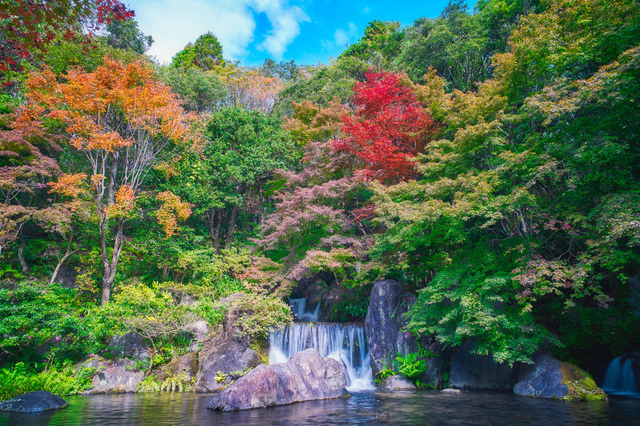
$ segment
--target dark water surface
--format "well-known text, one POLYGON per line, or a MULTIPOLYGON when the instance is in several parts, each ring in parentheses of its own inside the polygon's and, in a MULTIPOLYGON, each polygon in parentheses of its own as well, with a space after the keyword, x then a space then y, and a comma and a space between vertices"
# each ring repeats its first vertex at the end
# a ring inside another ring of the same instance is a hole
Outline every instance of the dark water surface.
POLYGON ((508 393, 465 391, 459 395, 443 394, 437 391, 425 391, 418 393, 387 393, 379 391, 354 393, 350 398, 321 401, 312 401, 285 406, 236 412, 212 412, 205 407, 212 395, 185 393, 128 394, 66 397, 71 406, 62 410, 41 414, 18 414, 0 413, 0 425, 208 425, 231 425, 235 426, 254 425, 363 425, 382 424, 405 425, 436 425, 463 424, 488 425, 623 424, 640 425, 640 399, 614 397, 608 402, 579 402, 571 403, 514 396, 508 393))

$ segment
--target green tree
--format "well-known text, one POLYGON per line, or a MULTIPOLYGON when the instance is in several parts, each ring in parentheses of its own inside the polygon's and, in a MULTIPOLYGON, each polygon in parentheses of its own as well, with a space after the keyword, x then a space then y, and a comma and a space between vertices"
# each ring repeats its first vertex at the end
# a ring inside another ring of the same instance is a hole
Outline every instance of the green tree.
POLYGON ((221 102, 226 96, 227 92, 223 82, 215 72, 205 71, 195 68, 159 67, 158 73, 161 80, 172 88, 174 92, 180 95, 183 107, 189 111, 194 111, 199 113, 212 112, 218 108, 221 102))
POLYGON ((400 53, 404 38, 404 32, 401 31, 399 22, 384 22, 376 20, 369 23, 365 29, 363 38, 357 43, 350 46, 340 55, 339 59, 350 57, 373 63, 378 66, 383 66, 393 61, 400 53))
POLYGON ((104 37, 108 45, 118 49, 129 49, 139 54, 143 54, 150 48, 154 41, 152 37, 144 34, 139 30, 137 21, 131 19, 126 20, 112 21, 106 25, 106 33, 104 37))
POLYGON ((215 36, 210 31, 198 38, 194 44, 190 43, 181 51, 177 53, 172 62, 173 66, 181 68, 198 68, 207 71, 214 69, 215 66, 225 66, 226 62, 223 58, 222 47, 215 36))
MULTIPOLYGON (((494 76, 479 84, 476 91, 445 93, 446 81, 432 70, 426 74, 425 85, 417 88, 425 104, 441 122, 441 136, 428 144, 416 167, 422 178, 387 188, 373 186, 378 223, 388 229, 378 237, 372 256, 388 266, 388 272, 424 287, 413 310, 409 328, 417 332, 435 333, 441 341, 454 346, 467 339, 476 339, 479 354, 491 352, 497 361, 527 361, 534 350, 562 345, 561 327, 587 309, 606 318, 609 306, 626 309, 627 278, 638 273, 639 235, 633 225, 637 209, 639 149, 636 141, 640 120, 634 104, 638 86, 640 11, 628 0, 595 3, 582 0, 547 3, 545 12, 523 16, 510 36, 509 51, 493 56, 494 76)), ((591 348, 608 342, 593 342, 591 348)))
POLYGON ((170 188, 178 194, 195 205, 194 213, 204 218, 212 244, 218 250, 221 246, 222 233, 226 227, 224 245, 228 247, 232 243, 238 219, 242 211, 250 216, 249 223, 242 224, 251 228, 251 223, 262 223, 265 213, 265 185, 275 169, 289 167, 295 163, 299 155, 295 148, 295 143, 289 134, 281 129, 279 121, 256 111, 249 111, 237 108, 227 108, 213 114, 207 126, 205 135, 206 141, 199 152, 189 153, 171 169, 177 175, 169 181, 170 188))

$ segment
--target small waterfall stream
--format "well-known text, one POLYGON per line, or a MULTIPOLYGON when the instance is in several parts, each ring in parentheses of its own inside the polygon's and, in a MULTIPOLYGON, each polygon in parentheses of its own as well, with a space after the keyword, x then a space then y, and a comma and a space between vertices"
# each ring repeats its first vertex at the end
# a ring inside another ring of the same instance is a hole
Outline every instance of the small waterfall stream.
MULTIPOLYGON (((371 389, 375 389, 370 362, 368 346, 366 341, 363 324, 354 323, 333 323, 299 322, 283 330, 270 333, 269 339, 270 343, 269 360, 270 364, 288 361, 295 354, 309 348, 315 348, 324 357, 329 356, 341 362, 348 378, 347 389, 351 391, 371 389)), ((318 318, 318 306, 313 313, 306 310, 306 299, 290 299, 293 311, 299 319, 318 318)))
POLYGON ((602 388, 605 392, 616 395, 622 395, 636 397, 640 397, 640 388, 639 390, 640 377, 636 377, 636 373, 640 371, 640 359, 632 356, 624 356, 624 355, 614 359, 609 365, 607 370, 602 388))
POLYGON ((306 306, 307 298, 299 298, 297 299, 289 299, 290 304, 294 315, 301 321, 306 322, 314 322, 318 321, 320 304, 317 305, 313 312, 307 311, 306 306))

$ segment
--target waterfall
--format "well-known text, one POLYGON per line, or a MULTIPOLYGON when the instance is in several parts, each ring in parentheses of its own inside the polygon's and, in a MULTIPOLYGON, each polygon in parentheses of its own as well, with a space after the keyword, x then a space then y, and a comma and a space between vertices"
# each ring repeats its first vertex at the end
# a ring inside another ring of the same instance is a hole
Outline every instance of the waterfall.
POLYGON ((306 306, 307 298, 299 298, 297 299, 289 299, 290 304, 294 315, 301 321, 317 322, 319 315, 320 302, 318 303, 314 311, 307 311, 306 306))
POLYGON ((617 395, 623 395, 627 396, 640 397, 640 390, 638 384, 640 377, 636 378, 634 371, 640 371, 640 360, 628 355, 615 358, 610 364, 607 370, 602 388, 607 393, 617 395))
POLYGON ((348 379, 347 390, 352 391, 370 389, 375 389, 370 363, 369 352, 363 326, 355 323, 297 323, 280 331, 270 333, 270 347, 269 358, 270 364, 288 361, 294 354, 309 348, 315 348, 324 357, 329 356, 341 362, 348 379))

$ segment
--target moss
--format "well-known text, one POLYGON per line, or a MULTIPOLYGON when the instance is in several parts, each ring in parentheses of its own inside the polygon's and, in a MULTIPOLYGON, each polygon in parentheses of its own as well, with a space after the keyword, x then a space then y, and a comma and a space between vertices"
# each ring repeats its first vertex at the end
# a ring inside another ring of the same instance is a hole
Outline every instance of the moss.
POLYGON ((265 339, 254 339, 250 346, 251 349, 256 352, 261 364, 269 365, 269 342, 265 339))
POLYGON ((607 396, 596 384, 592 377, 587 373, 575 365, 562 362, 561 371, 563 378, 562 383, 568 386, 568 394, 562 399, 566 401, 592 401, 607 400, 607 396))

